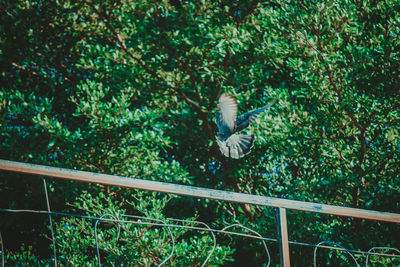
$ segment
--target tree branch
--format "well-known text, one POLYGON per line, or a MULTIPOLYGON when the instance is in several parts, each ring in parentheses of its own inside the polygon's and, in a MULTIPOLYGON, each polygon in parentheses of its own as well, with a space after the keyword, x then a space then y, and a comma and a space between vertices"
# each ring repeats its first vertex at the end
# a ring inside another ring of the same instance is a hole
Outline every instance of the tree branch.
POLYGON ((196 111, 201 112, 201 108, 198 103, 197 103, 187 96, 181 89, 176 87, 169 82, 164 80, 159 74, 148 67, 142 59, 132 53, 126 46, 124 41, 120 35, 111 24, 108 18, 102 13, 96 9, 93 2, 87 1, 87 3, 97 15, 105 24, 106 26, 115 37, 117 43, 127 55, 137 62, 145 71, 153 77, 166 84, 170 88, 174 90, 180 96, 181 96, 186 103, 195 108, 196 111))
MULTIPOLYGON (((86 2, 96 14, 104 23, 108 29, 116 39, 115 41, 127 55, 137 62, 148 74, 165 84, 179 95, 187 104, 191 106, 197 111, 202 122, 204 130, 209 139, 214 140, 214 135, 213 130, 208 119, 209 110, 203 111, 201 107, 203 100, 200 94, 200 92, 195 79, 194 72, 187 63, 179 59, 179 58, 173 48, 165 45, 166 49, 170 52, 172 57, 179 62, 186 72, 189 74, 192 85, 194 87, 199 104, 198 103, 186 95, 183 91, 181 87, 177 87, 160 77, 158 73, 149 68, 142 59, 132 53, 126 46, 122 37, 111 24, 109 18, 96 9, 93 2, 88 1, 86 2)), ((225 172, 228 169, 226 159, 222 156, 216 143, 214 141, 212 145, 213 154, 221 163, 225 172)), ((238 183, 233 178, 226 174, 226 176, 236 192, 243 192, 238 183)), ((250 205, 242 205, 245 211, 246 215, 249 219, 253 218, 250 205)), ((215 98, 216 99, 221 90, 221 87, 215 98)), ((165 32, 164 34, 170 39, 171 39, 165 32)))
MULTIPOLYGON (((320 49, 317 49, 309 40, 306 33, 300 30, 297 24, 294 16, 289 12, 295 25, 295 28, 299 30, 304 37, 304 39, 311 49, 315 51, 319 60, 325 66, 325 70, 327 74, 329 83, 337 95, 338 100, 338 104, 342 107, 346 114, 350 119, 353 124, 360 132, 358 137, 360 144, 360 150, 358 159, 359 163, 356 169, 359 173, 358 182, 352 193, 353 201, 353 206, 358 207, 359 203, 360 185, 362 181, 362 167, 365 161, 366 155, 366 128, 370 125, 370 121, 365 124, 365 126, 362 126, 355 116, 343 103, 342 95, 342 91, 337 85, 333 77, 332 71, 325 57, 321 52, 325 50, 322 45, 319 28, 317 31, 318 45, 320 49)), ((320 16, 322 15, 320 11, 320 16)), ((317 26, 320 27, 320 25, 317 26)), ((374 115, 374 113, 371 114, 374 115)))
POLYGON ((203 100, 200 94, 200 93, 195 77, 193 69, 191 68, 187 62, 180 59, 176 52, 174 48, 168 44, 168 40, 172 40, 172 39, 166 31, 161 20, 161 16, 159 12, 159 7, 156 1, 155 3, 157 7, 156 10, 156 14, 158 25, 162 31, 161 30, 162 36, 163 34, 166 39, 166 41, 162 43, 168 52, 169 51, 171 57, 175 59, 188 74, 190 78, 191 83, 196 92, 197 100, 201 107, 203 104, 203 100))
POLYGON ((30 73, 35 76, 39 76, 39 75, 36 71, 28 69, 29 68, 20 65, 14 62, 12 62, 11 65, 19 69, 30 73))

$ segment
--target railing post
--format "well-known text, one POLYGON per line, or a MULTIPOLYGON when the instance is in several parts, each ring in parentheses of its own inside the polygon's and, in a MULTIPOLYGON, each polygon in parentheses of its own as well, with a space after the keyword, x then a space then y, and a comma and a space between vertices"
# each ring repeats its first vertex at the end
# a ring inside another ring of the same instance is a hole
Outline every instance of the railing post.
POLYGON ((281 266, 284 267, 290 267, 290 261, 289 244, 287 226, 286 209, 284 208, 277 208, 276 211, 277 224, 278 232, 279 246, 280 250, 281 266))

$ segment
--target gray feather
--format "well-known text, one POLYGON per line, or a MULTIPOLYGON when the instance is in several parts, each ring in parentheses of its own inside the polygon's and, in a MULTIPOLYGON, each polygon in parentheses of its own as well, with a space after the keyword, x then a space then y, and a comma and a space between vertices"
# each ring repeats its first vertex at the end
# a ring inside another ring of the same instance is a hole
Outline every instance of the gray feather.
POLYGON ((254 135, 236 135, 236 133, 246 128, 254 122, 260 113, 264 111, 274 104, 274 102, 259 109, 247 112, 239 116, 236 116, 237 110, 237 105, 235 100, 233 97, 223 93, 219 99, 218 107, 221 109, 216 114, 216 122, 218 129, 216 138, 221 152, 224 156, 234 158, 240 158, 250 153, 252 147, 254 143, 254 135))
POLYGON ((226 141, 220 141, 218 137, 216 138, 221 152, 224 156, 233 158, 237 159, 242 157, 250 153, 254 143, 254 135, 238 135, 234 134, 229 137, 226 141))
POLYGON ((237 117, 236 120, 236 132, 238 132, 246 128, 254 122, 259 115, 261 113, 266 110, 269 106, 270 105, 268 105, 258 109, 254 110, 243 114, 237 117))

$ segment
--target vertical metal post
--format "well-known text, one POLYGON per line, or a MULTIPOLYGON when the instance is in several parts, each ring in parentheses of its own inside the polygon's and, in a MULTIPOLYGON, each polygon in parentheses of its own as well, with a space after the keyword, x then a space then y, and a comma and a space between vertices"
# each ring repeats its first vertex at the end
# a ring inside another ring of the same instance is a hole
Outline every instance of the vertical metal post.
POLYGON ((284 208, 277 208, 276 211, 278 234, 280 252, 281 260, 281 266, 284 267, 290 267, 290 261, 289 244, 287 226, 286 209, 284 208))
POLYGON ((49 213, 49 218, 50 228, 52 236, 53 250, 54 262, 54 266, 57 267, 57 258, 56 247, 55 238, 52 221, 51 212, 49 201, 49 197, 48 196, 46 180, 43 177, 43 182, 46 199, 47 209, 49 213))
POLYGON ((1 263, 2 261, 1 266, 4 267, 5 263, 5 257, 4 252, 5 254, 4 249, 3 241, 2 236, 0 231, 0 236, 1 250, 2 256, 1 263))

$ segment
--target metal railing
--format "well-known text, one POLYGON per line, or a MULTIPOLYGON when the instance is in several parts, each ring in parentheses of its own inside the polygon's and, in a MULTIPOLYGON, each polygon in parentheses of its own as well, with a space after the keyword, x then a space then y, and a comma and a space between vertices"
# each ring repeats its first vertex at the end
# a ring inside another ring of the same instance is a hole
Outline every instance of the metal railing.
POLYGON ((400 223, 400 214, 370 210, 337 206, 308 202, 292 200, 240 193, 212 189, 183 185, 161 182, 96 173, 41 165, 17 162, 0 159, 0 170, 4 170, 23 173, 47 176, 57 178, 108 185, 118 186, 180 195, 239 203, 265 206, 277 208, 278 228, 278 233, 282 266, 290 266, 289 248, 289 244, 286 213, 286 209, 328 214, 342 216, 396 223, 400 223))

